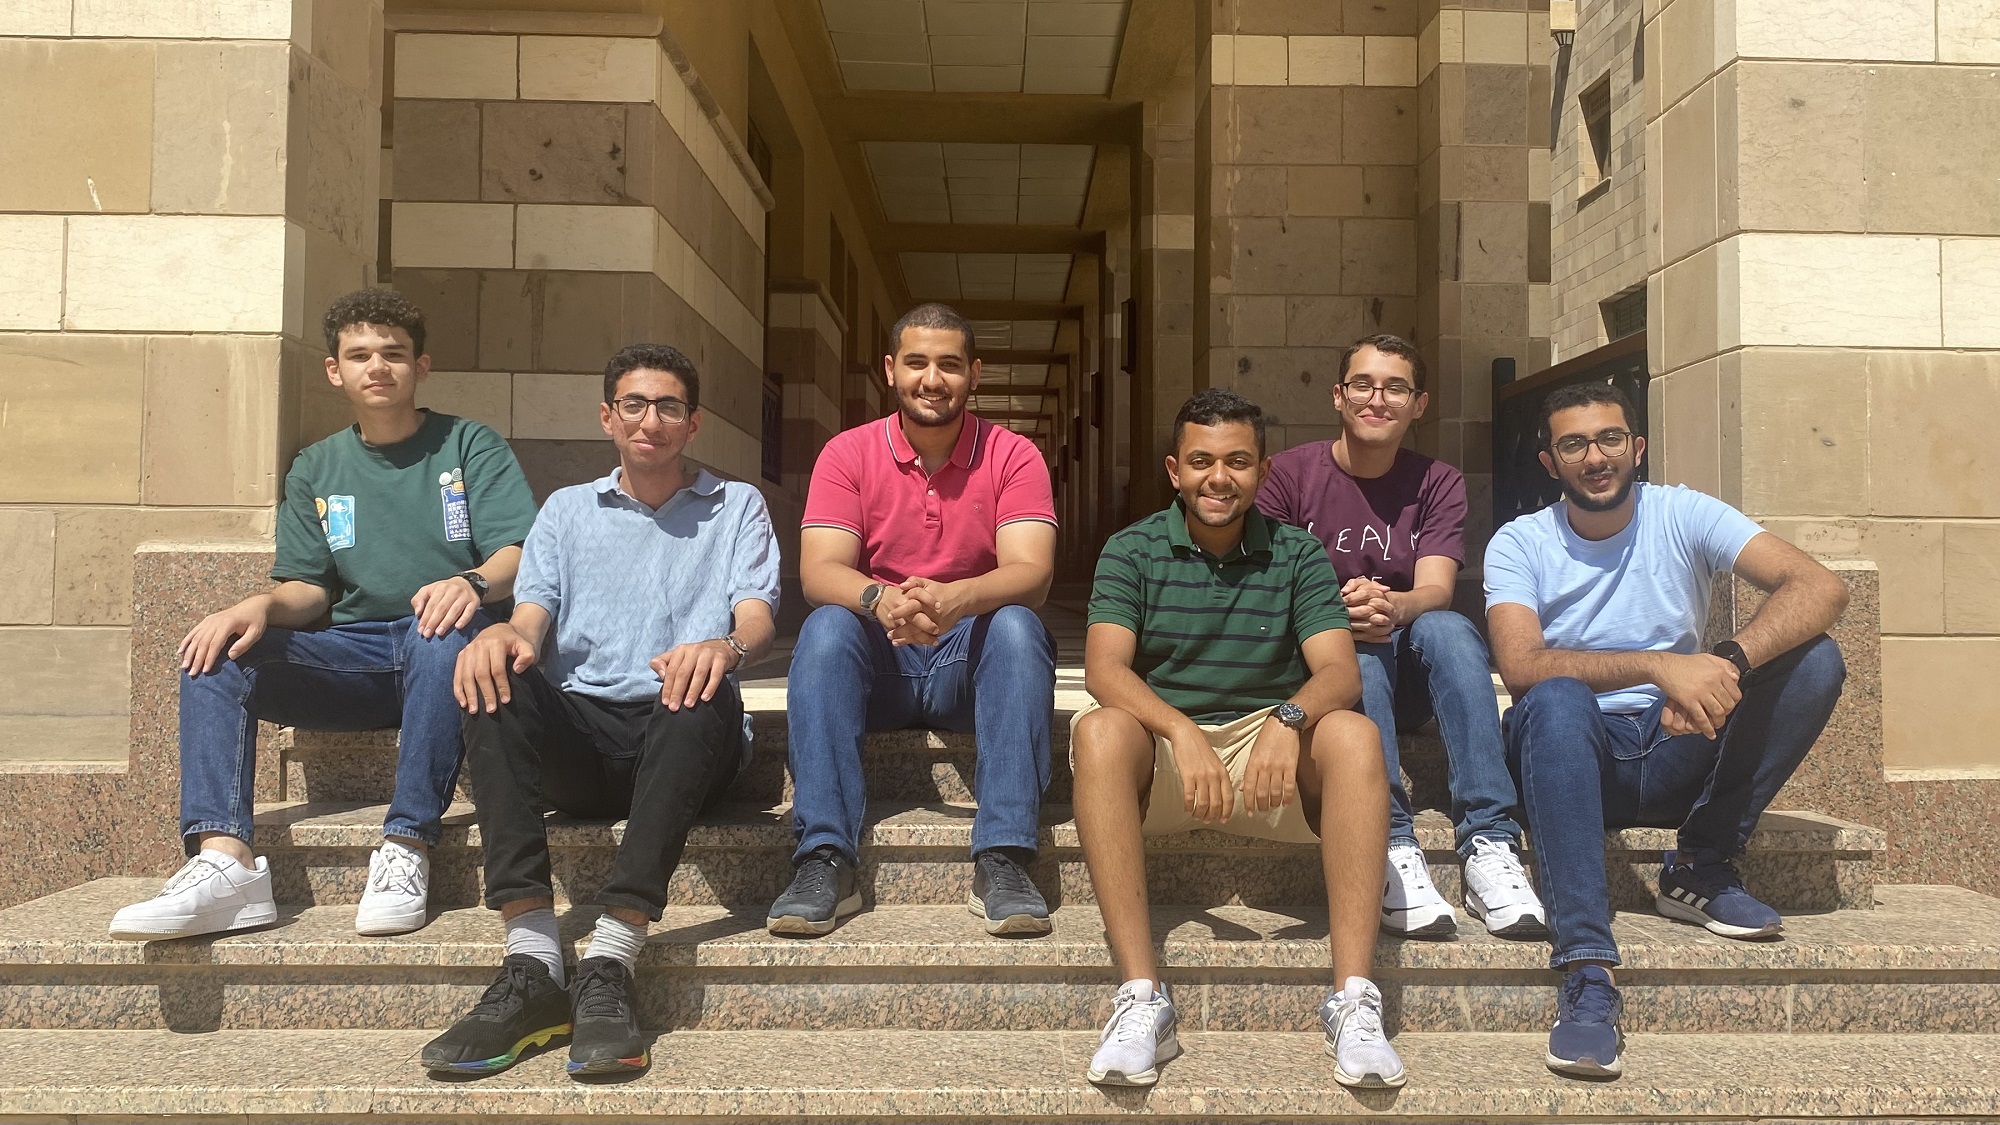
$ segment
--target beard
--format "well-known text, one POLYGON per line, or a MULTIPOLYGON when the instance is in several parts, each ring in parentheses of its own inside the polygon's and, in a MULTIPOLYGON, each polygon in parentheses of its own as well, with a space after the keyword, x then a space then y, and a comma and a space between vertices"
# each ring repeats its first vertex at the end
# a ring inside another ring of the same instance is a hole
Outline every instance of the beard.
POLYGON ((1247 512, 1249 505, 1242 502, 1242 498, 1240 493, 1225 497, 1210 495, 1211 499, 1229 499, 1236 504, 1227 515, 1215 515, 1205 511, 1199 503, 1200 491, 1182 493, 1183 504, 1186 510, 1199 523, 1210 528, 1224 528, 1243 519, 1247 512))
POLYGON ((963 402, 947 405, 940 409, 932 409, 917 398, 898 395, 899 412, 905 424, 928 428, 946 427, 956 423, 964 412, 965 406, 963 402))
POLYGON ((1636 467, 1621 470, 1613 469, 1618 482, 1615 490, 1608 497, 1598 498, 1585 493, 1566 479, 1561 481, 1561 490, 1566 500, 1581 511, 1594 512, 1610 511, 1625 503, 1630 496, 1636 480, 1636 467))

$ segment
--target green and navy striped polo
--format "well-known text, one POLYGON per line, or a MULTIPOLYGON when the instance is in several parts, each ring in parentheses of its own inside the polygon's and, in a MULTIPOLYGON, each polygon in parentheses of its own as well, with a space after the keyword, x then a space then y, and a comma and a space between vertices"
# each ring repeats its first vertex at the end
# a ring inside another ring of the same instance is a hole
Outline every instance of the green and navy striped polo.
POLYGON ((1310 677, 1299 646, 1305 638, 1350 624, 1338 578, 1320 541, 1301 529, 1267 519, 1253 507, 1246 515, 1245 537, 1233 553, 1220 559, 1201 551, 1188 536, 1182 503, 1176 498, 1173 505, 1113 535, 1099 556, 1087 622, 1116 624, 1132 630, 1138 638, 1133 670, 1166 702, 1203 725, 1217 725, 1289 699, 1310 677))

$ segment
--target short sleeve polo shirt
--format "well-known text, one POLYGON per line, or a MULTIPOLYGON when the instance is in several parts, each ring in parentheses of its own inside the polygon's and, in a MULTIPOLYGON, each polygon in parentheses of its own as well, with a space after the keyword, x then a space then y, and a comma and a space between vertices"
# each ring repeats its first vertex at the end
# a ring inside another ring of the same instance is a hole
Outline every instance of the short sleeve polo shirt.
POLYGON ((951 457, 935 474, 928 474, 904 435, 897 414, 839 433, 823 448, 814 467, 802 526, 839 528, 862 540, 857 568, 879 582, 894 584, 913 576, 948 582, 983 575, 997 568, 997 532, 1002 526, 1026 520, 1056 525, 1050 475, 1039 449, 1028 439, 968 413, 951 457))
POLYGON ((1301 529, 1272 520, 1254 508, 1246 515, 1245 536, 1235 551, 1219 559, 1196 547, 1187 533, 1183 507, 1177 498, 1172 506, 1113 535, 1099 557, 1088 608, 1088 624, 1119 624, 1138 636, 1133 669, 1162 700, 1201 724, 1218 725, 1287 700, 1310 678, 1300 644, 1318 633, 1350 625, 1337 578, 1321 543, 1301 529))

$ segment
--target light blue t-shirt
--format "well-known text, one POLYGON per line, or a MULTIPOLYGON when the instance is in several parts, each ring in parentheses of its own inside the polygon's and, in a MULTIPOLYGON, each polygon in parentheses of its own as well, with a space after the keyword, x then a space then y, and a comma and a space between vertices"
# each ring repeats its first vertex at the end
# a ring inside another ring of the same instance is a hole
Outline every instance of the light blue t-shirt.
MULTIPOLYGON (((1602 541, 1584 540, 1572 531, 1563 502, 1511 521, 1497 532, 1486 550, 1484 569, 1487 608, 1504 602, 1524 605, 1538 613, 1547 647, 1578 651, 1663 651, 1696 654, 1707 615, 1713 577, 1732 569, 1743 547, 1764 529, 1728 504, 1687 487, 1638 483, 1632 522, 1619 534, 1602 541)), ((1649 684, 1597 695, 1602 712, 1641 713, 1662 697, 1661 689, 1649 684)))
POLYGON ((618 703, 657 699, 662 684, 648 661, 681 644, 721 637, 733 627, 733 605, 750 598, 767 602, 775 613, 779 598, 779 549, 761 492, 749 483, 725 482, 705 471, 655 511, 620 489, 618 469, 607 477, 554 491, 543 506, 524 545, 514 593, 515 601, 543 606, 554 619, 554 649, 544 673, 563 690, 618 703))

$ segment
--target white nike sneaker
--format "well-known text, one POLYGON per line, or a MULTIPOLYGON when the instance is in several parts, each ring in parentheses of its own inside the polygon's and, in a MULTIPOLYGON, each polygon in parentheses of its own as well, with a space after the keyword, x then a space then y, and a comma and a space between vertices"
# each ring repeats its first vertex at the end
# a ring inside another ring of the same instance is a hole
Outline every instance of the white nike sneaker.
POLYGON ((1441 938, 1456 935, 1457 927, 1453 909, 1437 891, 1430 877, 1426 859, 1420 847, 1407 841, 1397 841, 1390 846, 1381 911, 1381 928, 1388 933, 1423 938, 1441 938))
POLYGON ((389 839, 371 856, 368 883, 357 909, 355 927, 357 933, 366 936, 384 936, 414 931, 426 925, 429 864, 428 853, 389 839))
POLYGON ((1545 911, 1528 878, 1515 848, 1508 842, 1497 838, 1481 836, 1473 840, 1473 853, 1464 862, 1465 906, 1469 915, 1483 920, 1489 933, 1506 938, 1535 939, 1549 937, 1545 911))
POLYGON ((119 909, 107 927, 110 937, 121 940, 144 941, 201 935, 247 929, 270 924, 277 920, 267 860, 260 856, 250 868, 219 852, 201 851, 170 877, 158 897, 119 909))
POLYGON ((1118 991, 1114 1013, 1102 1031, 1100 1046, 1090 1061, 1087 1077, 1094 1084, 1125 1086, 1153 1086, 1159 1079, 1159 1066, 1182 1053, 1175 1031, 1177 1022, 1172 1003, 1163 986, 1158 991, 1137 987, 1137 982, 1129 982, 1118 991))
POLYGON ((1349 977, 1341 991, 1329 993, 1319 1010, 1326 1052, 1336 1058, 1335 1081, 1350 1087, 1385 1088, 1402 1087, 1406 1081, 1404 1066, 1383 1030, 1381 994, 1374 984, 1361 977, 1349 977))

